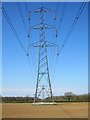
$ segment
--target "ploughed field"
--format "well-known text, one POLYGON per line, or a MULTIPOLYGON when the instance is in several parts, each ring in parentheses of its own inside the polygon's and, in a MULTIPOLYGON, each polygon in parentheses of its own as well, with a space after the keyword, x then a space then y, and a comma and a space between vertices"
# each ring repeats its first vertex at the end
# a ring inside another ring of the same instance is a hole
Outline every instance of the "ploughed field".
POLYGON ((59 103, 56 105, 33 105, 30 103, 3 103, 2 106, 2 117, 5 118, 88 118, 88 103, 59 103))

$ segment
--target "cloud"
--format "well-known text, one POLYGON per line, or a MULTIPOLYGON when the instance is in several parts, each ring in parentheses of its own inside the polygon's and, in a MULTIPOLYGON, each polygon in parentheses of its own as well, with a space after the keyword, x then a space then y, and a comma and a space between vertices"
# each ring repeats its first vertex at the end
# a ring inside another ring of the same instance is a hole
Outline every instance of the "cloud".
MULTIPOLYGON (((30 96, 34 96, 35 90, 34 88, 3 88, 2 93, 3 96, 28 96, 26 95, 30 96)), ((76 89, 70 88, 72 89, 66 88, 55 88, 53 89, 53 93, 54 97, 56 95, 64 95, 65 92, 72 92, 77 95, 79 94, 83 94, 88 93, 88 89, 80 88, 82 89, 76 89)))
POLYGON ((53 94, 56 95, 64 95, 65 92, 72 92, 77 95, 80 94, 84 94, 88 93, 88 88, 86 89, 82 88, 78 89, 70 88, 54 88, 53 90, 53 94))
POLYGON ((34 93, 35 89, 31 88, 3 88, 2 93, 3 96, 28 96, 26 95, 30 96, 34 96, 34 93))

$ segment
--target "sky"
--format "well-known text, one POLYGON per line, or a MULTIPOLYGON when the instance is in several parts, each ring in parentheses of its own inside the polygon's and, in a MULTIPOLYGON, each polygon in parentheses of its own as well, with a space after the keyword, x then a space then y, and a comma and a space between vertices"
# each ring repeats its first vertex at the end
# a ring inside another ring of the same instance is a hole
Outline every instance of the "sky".
MULTIPOLYGON (((64 95, 65 92, 69 92, 70 91, 74 93, 75 94, 84 94, 88 92, 88 6, 86 5, 84 10, 79 19, 76 25, 67 42, 59 56, 57 56, 57 52, 56 48, 48 48, 48 54, 49 68, 52 87, 53 91, 53 95, 64 95)), ((30 51, 29 62, 26 56, 18 42, 9 26, 4 16, 2 14, 2 44, 3 56, 2 54, 3 65, 2 69, 3 75, 2 85, 3 91, 2 95, 5 96, 33 96, 35 91, 36 79, 37 75, 38 55, 38 48, 30 48, 30 51)), ((8 15, 24 46, 26 50, 28 45, 36 42, 39 41, 39 31, 37 30, 33 30, 30 32, 31 36, 29 41, 27 37, 27 32, 26 34, 18 9, 17 4, 15 1, 14 3, 6 2, 7 3, 3 3, 3 5, 8 15)), ((51 30, 47 30, 46 32, 47 36, 46 37, 47 41, 52 42, 61 46, 65 38, 74 19, 80 7, 81 3, 72 3, 68 2, 66 6, 66 10, 64 16, 58 35, 58 39, 55 39, 55 34, 54 36, 55 31, 51 30)), ((61 2, 59 3, 55 2, 47 3, 46 2, 42 3, 35 2, 35 3, 31 2, 27 3, 27 10, 32 10, 41 7, 39 6, 43 6, 47 8, 52 10, 56 10, 56 16, 57 18, 55 24, 54 21, 54 17, 53 13, 46 14, 46 21, 48 25, 53 25, 57 27, 58 28, 63 7, 65 3, 61 2)), ((21 2, 20 4, 21 8, 24 18, 27 29, 31 26, 40 24, 39 23, 39 14, 34 13, 30 16, 32 21, 28 22, 28 20, 27 11, 26 12, 25 5, 26 3, 21 2)))

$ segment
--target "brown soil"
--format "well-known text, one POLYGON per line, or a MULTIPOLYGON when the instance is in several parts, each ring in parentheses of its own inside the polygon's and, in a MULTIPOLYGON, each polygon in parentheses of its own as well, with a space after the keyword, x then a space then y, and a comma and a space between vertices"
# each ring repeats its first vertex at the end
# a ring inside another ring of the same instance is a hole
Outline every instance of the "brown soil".
POLYGON ((88 103, 60 103, 56 105, 40 105, 36 106, 31 104, 32 103, 3 103, 2 108, 2 117, 5 118, 88 118, 88 103))

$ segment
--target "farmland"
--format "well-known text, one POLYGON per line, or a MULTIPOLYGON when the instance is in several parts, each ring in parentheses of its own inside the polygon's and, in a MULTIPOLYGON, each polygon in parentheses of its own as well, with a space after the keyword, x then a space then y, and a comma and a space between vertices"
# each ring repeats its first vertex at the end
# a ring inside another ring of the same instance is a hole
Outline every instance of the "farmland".
POLYGON ((87 118, 88 116, 88 102, 82 102, 78 103, 59 103, 56 105, 40 105, 36 106, 31 104, 32 103, 3 103, 2 106, 2 117, 5 118, 87 118))

